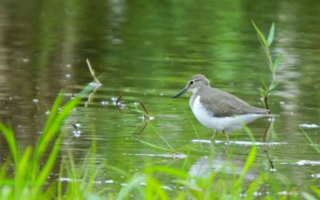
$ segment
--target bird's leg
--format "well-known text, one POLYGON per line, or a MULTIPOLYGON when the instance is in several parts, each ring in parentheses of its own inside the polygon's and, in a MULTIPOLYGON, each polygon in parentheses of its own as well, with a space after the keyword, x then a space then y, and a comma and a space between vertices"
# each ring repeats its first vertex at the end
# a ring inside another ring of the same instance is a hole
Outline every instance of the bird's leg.
POLYGON ((226 150, 226 154, 228 154, 229 148, 230 147, 229 136, 225 133, 224 129, 222 132, 224 133, 227 139, 227 145, 226 150))
POLYGON ((212 140, 215 136, 217 132, 218 131, 214 131, 214 132, 213 136, 209 139, 212 143, 212 140))
POLYGON ((225 135, 227 139, 227 146, 231 145, 230 144, 229 140, 229 136, 226 134, 224 130, 221 131, 225 134, 225 135))

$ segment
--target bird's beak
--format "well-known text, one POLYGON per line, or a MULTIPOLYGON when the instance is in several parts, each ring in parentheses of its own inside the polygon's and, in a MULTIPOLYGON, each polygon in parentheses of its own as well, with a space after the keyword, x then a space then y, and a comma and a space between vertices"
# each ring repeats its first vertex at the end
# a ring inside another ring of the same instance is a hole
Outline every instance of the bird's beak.
POLYGON ((185 88, 175 95, 172 97, 175 98, 179 96, 182 95, 182 94, 187 92, 188 88, 187 87, 185 88))

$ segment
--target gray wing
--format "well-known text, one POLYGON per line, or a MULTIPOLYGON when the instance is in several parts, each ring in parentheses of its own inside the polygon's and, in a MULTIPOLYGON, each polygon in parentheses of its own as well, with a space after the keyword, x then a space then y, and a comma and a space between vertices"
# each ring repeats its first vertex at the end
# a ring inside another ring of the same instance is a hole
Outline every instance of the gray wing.
POLYGON ((268 110, 255 107, 251 106, 242 100, 238 98, 233 95, 228 93, 214 88, 210 88, 205 96, 202 96, 200 99, 201 104, 205 107, 205 109, 209 110, 213 112, 215 117, 225 117, 237 115, 252 114, 268 114, 268 110))

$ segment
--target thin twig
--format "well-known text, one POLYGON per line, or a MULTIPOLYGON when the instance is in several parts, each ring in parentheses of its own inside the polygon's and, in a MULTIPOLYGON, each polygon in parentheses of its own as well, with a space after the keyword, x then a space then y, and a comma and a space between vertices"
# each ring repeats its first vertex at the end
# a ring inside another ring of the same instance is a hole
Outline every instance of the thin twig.
POLYGON ((268 47, 265 47, 265 52, 268 58, 269 64, 270 69, 272 73, 272 81, 264 96, 264 101, 266 108, 267 109, 269 114, 271 114, 271 111, 269 109, 268 102, 267 104, 268 96, 270 93, 269 88, 276 82, 275 71, 276 70, 272 69, 273 63, 270 52, 268 47))
POLYGON ((149 123, 147 122, 149 121, 147 121, 142 129, 139 133, 140 136, 144 131, 149 123))
POLYGON ((74 124, 70 122, 70 123, 78 132, 78 127, 74 124))
POLYGON ((264 150, 264 152, 265 152, 270 164, 272 169, 274 169, 274 167, 273 163, 270 158, 268 154, 268 150, 264 150))
POLYGON ((121 93, 119 97, 118 97, 116 101, 116 104, 117 106, 119 102, 124 93, 121 93))
MULTIPOLYGON (((138 128, 141 124, 146 123, 148 124, 148 119, 144 119, 144 120, 135 126, 137 127, 133 129, 132 132, 138 128)), ((139 133, 140 136, 144 131, 147 125, 144 125, 144 126, 140 132, 139 133)))
POLYGON ((119 101, 123 95, 125 93, 121 93, 119 97, 117 98, 116 102, 116 106, 119 111, 121 114, 122 116, 123 114, 123 113, 119 107, 119 101))
MULTIPOLYGON (((257 194, 259 194, 261 189, 262 189, 265 184, 262 184, 257 191, 257 194)), ((257 195, 258 199, 261 200, 261 199, 260 195, 257 195)))
POLYGON ((91 66, 89 59, 86 59, 87 64, 91 74, 96 82, 100 84, 102 84, 100 82, 96 77, 94 71, 91 66))
POLYGON ((266 47, 266 51, 265 49, 268 59, 270 68, 271 68, 273 64, 270 52, 268 47, 266 47))
POLYGON ((102 84, 97 84, 95 89, 94 89, 92 93, 90 93, 88 97, 88 101, 86 102, 85 103, 85 107, 87 107, 89 102, 92 100, 94 94, 97 90, 98 88, 102 86, 102 84))
POLYGON ((268 103, 267 102, 268 98, 269 90, 267 90, 265 95, 264 98, 264 103, 266 107, 267 111, 268 109, 268 114, 272 114, 271 113, 269 109, 268 103))
MULTIPOLYGON (((268 126, 265 132, 265 134, 263 140, 264 141, 266 141, 267 136, 269 132, 273 130, 273 125, 274 121, 272 117, 271 120, 271 121, 268 126)), ((273 163, 270 158, 268 152, 270 148, 269 144, 266 150, 262 150, 265 152, 268 159, 270 163, 272 169, 274 169, 274 167, 273 163)), ((272 142, 272 133, 271 135, 271 144, 272 142)))
POLYGON ((116 107, 122 116, 123 116, 123 113, 117 104, 116 107))
POLYGON ((98 88, 102 86, 102 85, 98 79, 96 78, 93 68, 91 66, 89 59, 86 59, 87 64, 90 72, 96 82, 96 87, 93 91, 93 92, 89 94, 88 99, 87 103, 86 101, 85 103, 85 107, 87 107, 89 102, 92 100, 94 94, 97 90, 98 88))
POLYGON ((271 118, 271 121, 268 125, 266 129, 264 135, 263 140, 265 143, 267 138, 271 125, 273 124, 274 120, 275 119, 271 118))
MULTIPOLYGON (((40 108, 38 104, 38 101, 34 101, 34 102, 36 105, 38 110, 40 110, 40 108)), ((39 99, 40 92, 38 92, 35 99, 39 100, 37 99, 39 99)))
POLYGON ((37 102, 34 102, 37 107, 38 110, 40 110, 40 108, 37 102))
MULTIPOLYGON (((136 105, 135 104, 131 104, 138 110, 139 110, 140 113, 143 113, 143 121, 139 123, 134 130, 138 128, 141 124, 146 123, 139 133, 140 136, 142 133, 143 133, 147 126, 149 121, 150 121, 150 117, 149 112, 148 114, 149 116, 146 116, 146 113, 144 113, 138 109, 136 105)), ((140 103, 145 110, 145 112, 148 112, 141 100, 140 103)), ((122 95, 119 97, 120 98, 122 95)))
POLYGON ((143 103, 144 102, 140 101, 141 106, 143 107, 146 113, 147 117, 150 117, 150 115, 147 109, 143 103))

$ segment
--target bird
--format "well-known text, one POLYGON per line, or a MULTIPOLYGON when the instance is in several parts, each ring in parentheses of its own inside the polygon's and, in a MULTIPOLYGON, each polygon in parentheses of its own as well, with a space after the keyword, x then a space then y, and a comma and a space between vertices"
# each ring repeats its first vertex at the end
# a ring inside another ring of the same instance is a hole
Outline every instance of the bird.
MULTIPOLYGON (((210 82, 203 74, 198 74, 193 76, 189 79, 187 84, 185 88, 172 97, 175 98, 187 92, 191 92, 193 93, 189 101, 190 106, 192 111, 199 122, 206 127, 215 130, 215 133, 220 132, 226 135, 227 141, 228 146, 229 144, 229 137, 227 132, 232 132, 242 128, 242 123, 247 124, 259 118, 266 117, 274 117, 269 110, 252 106, 242 100, 231 94, 212 87, 210 86, 210 82)), ((213 138, 211 136, 210 140, 213 138)))

